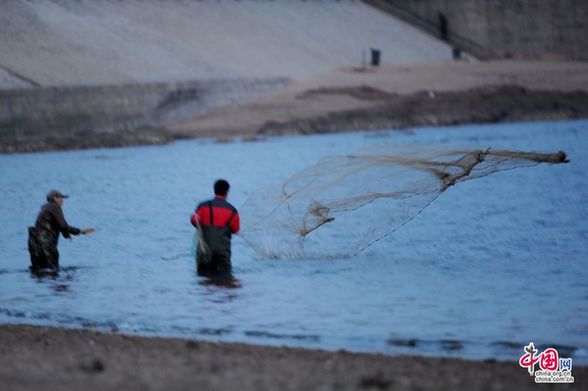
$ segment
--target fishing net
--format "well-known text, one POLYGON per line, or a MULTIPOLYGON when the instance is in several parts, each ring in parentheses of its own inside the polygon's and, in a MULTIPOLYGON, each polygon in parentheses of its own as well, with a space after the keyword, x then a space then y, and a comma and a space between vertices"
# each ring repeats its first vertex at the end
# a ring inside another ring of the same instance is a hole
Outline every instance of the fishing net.
POLYGON ((380 147, 350 155, 327 157, 278 184, 266 186, 254 192, 240 208, 242 227, 240 235, 257 253, 268 258, 286 258, 343 257, 355 255, 392 233, 418 215, 440 195, 449 188, 459 183, 491 174, 495 172, 542 163, 560 163, 567 162, 565 153, 536 153, 488 149, 484 150, 394 150, 390 147, 380 147))

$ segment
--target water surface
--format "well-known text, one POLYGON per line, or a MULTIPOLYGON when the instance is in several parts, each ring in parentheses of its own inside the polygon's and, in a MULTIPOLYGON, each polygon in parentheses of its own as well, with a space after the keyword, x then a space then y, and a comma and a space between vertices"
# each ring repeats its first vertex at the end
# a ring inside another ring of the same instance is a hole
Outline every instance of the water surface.
POLYGON ((416 129, 408 132, 389 131, 315 136, 272 138, 262 142, 219 144, 212 141, 187 141, 165 146, 25 154, 0 156, 2 223, 0 227, 0 322, 91 328, 141 334, 358 351, 513 360, 523 355, 522 347, 532 341, 538 346, 557 346, 562 356, 573 355, 575 364, 588 363, 588 207, 586 201, 588 194, 588 121, 416 129), (233 241, 234 287, 223 286, 196 275, 190 252, 193 234, 189 216, 198 202, 209 197, 214 180, 223 176, 233 184, 229 199, 237 208, 259 187, 284 178, 328 155, 348 154, 371 145, 402 144, 441 148, 470 147, 543 151, 565 150, 572 162, 566 165, 543 165, 499 173, 450 188, 415 220, 355 258, 323 260, 263 260, 236 236, 233 241), (34 276, 27 271, 26 227, 32 224, 48 190, 56 188, 71 195, 63 207, 70 225, 97 227, 95 235, 60 241, 62 271, 58 275, 34 276))

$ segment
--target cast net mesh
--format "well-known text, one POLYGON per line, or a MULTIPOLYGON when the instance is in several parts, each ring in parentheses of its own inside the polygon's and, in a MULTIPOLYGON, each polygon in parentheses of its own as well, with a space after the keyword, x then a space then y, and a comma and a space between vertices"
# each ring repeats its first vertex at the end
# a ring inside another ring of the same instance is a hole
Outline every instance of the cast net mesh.
POLYGON ((379 147, 351 155, 327 157, 278 184, 264 187, 252 194, 239 210, 243 227, 239 235, 261 256, 269 258, 321 258, 353 256, 394 232, 418 215, 440 195, 449 188, 459 183, 491 174, 495 172, 542 163, 560 163, 567 162, 565 153, 538 153, 498 150, 417 150, 391 151, 391 147, 379 147))

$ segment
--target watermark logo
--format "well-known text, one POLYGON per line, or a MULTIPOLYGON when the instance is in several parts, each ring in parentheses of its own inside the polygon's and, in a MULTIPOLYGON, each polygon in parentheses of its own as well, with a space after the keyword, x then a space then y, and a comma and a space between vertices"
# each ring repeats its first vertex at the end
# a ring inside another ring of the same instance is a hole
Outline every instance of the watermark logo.
POLYGON ((525 353, 519 360, 520 367, 527 368, 530 375, 535 377, 535 383, 573 383, 574 379, 572 375, 572 358, 560 358, 558 352, 555 348, 548 348, 539 354, 539 350, 535 348, 533 341, 523 348, 525 353), (539 370, 536 370, 536 365, 539 365, 539 370))

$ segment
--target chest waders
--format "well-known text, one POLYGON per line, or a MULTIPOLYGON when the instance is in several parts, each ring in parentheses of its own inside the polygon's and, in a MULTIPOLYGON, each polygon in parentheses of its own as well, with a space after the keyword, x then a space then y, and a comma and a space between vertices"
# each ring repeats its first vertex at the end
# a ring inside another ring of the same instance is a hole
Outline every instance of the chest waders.
POLYGON ((199 243, 197 247, 197 261, 198 269, 208 269, 212 271, 230 271, 231 267, 231 236, 232 234, 230 226, 236 212, 233 212, 225 225, 220 227, 214 226, 214 219, 212 202, 207 203, 209 209, 210 219, 210 225, 199 225, 199 241, 203 241, 204 246, 199 243))
POLYGON ((59 266, 59 253, 57 249, 57 237, 54 236, 50 230, 40 227, 29 227, 28 230, 29 235, 28 240, 28 246, 31 262, 31 266, 34 268, 48 268, 57 269, 59 266))

